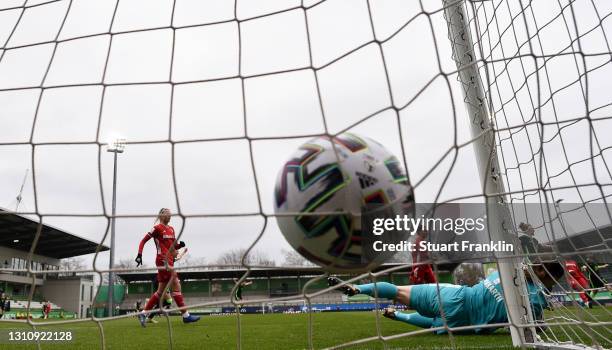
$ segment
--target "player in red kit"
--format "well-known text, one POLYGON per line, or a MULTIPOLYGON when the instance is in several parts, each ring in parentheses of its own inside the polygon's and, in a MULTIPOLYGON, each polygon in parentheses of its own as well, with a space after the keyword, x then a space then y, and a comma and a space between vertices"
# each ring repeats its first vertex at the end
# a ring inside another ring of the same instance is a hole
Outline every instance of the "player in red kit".
POLYGON ((421 242, 426 241, 427 235, 427 231, 420 229, 417 232, 415 242, 415 248, 412 252, 413 267, 410 277, 411 284, 419 284, 436 283, 436 278, 433 272, 431 264, 422 264, 429 259, 427 250, 423 247, 421 247, 421 242))
POLYGON ((158 269, 157 275, 158 287, 156 292, 150 297, 143 310, 138 316, 142 326, 145 327, 148 311, 157 306, 161 309, 158 305, 161 297, 164 293, 166 286, 170 283, 171 296, 179 307, 182 314, 184 323, 189 323, 199 321, 200 316, 190 315, 185 306, 183 297, 181 291, 181 286, 178 274, 174 269, 175 252, 179 249, 185 246, 184 242, 176 242, 175 233, 173 227, 168 225, 171 217, 171 213, 170 209, 162 208, 159 213, 156 222, 159 221, 153 228, 151 232, 147 233, 140 243, 137 256, 135 260, 139 267, 142 263, 142 253, 145 243, 153 237, 156 247, 157 253, 155 262, 158 269))
POLYGON ((591 303, 593 299, 584 291, 589 288, 589 283, 586 277, 582 272, 576 261, 572 260, 566 260, 565 265, 568 275, 567 281, 571 288, 579 292, 579 296, 587 307, 592 307, 591 303))

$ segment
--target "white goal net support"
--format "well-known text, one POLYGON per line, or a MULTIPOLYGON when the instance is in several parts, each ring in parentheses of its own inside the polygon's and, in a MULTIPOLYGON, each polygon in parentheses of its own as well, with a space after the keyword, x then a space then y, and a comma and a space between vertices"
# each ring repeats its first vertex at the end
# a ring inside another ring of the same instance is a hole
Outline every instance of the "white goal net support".
MULTIPOLYGON (((95 232, 94 241, 108 245, 111 221, 138 220, 143 234, 160 206, 172 202, 179 239, 207 246, 215 241, 230 245, 228 238, 192 232, 208 227, 203 222, 236 221, 241 230, 251 233, 234 240, 248 243, 241 262, 246 271, 238 283, 248 279, 252 269, 259 267, 248 255, 281 236, 275 226, 271 199, 275 173, 294 148, 308 138, 356 130, 382 142, 397 154, 409 176, 418 203, 486 202, 491 239, 519 243, 521 222, 530 224, 546 253, 526 249, 488 257, 500 272, 508 315, 509 337, 513 346, 549 348, 608 348, 612 346, 612 313, 602 298, 593 297, 594 310, 578 304, 581 292, 604 295, 609 286, 598 267, 612 261, 612 213, 610 209, 612 145, 612 5, 609 1, 581 0, 530 1, 524 0, 357 1, 349 0, 262 2, 248 1, 202 2, 191 1, 83 0, 11 1, 0 3, 0 154, 6 157, 3 184, 19 188, 25 168, 31 171, 16 212, 40 222, 28 259, 32 263, 45 223, 82 227, 95 232), (562 263, 573 259, 604 283, 574 291, 564 279, 548 295, 552 307, 541 321, 532 319, 522 271, 532 274, 530 262, 551 258, 562 263), (109 168, 105 148, 115 129, 127 138, 126 154, 133 169, 119 193, 119 213, 111 214, 109 168), (129 207, 127 197, 137 197, 136 191, 165 193, 129 207), (104 225, 78 226, 73 222, 98 218, 104 225)), ((197 309, 225 305, 282 305, 300 300, 308 313, 308 341, 300 347, 316 348, 312 300, 335 289, 311 290, 325 275, 303 284, 300 294, 287 297, 234 300, 236 288, 222 298, 188 305, 197 309)), ((33 267, 0 269, 7 273, 26 273, 31 278, 69 272, 96 275, 100 284, 111 271, 126 272, 136 268, 107 268, 98 250, 90 267, 68 271, 40 271, 33 267)), ((384 332, 384 319, 376 312, 376 336, 324 346, 343 348, 374 342, 388 343, 419 336, 424 330, 393 334, 384 332)), ((52 323, 96 322, 102 349, 108 345, 104 324, 129 316, 93 317, 82 320, 68 320, 52 323)), ((349 281, 374 280, 411 264, 356 276, 349 281)), ((481 326, 445 327, 451 348, 460 348, 453 334, 481 326)), ((141 234, 120 242, 131 260, 141 234)), ((176 270, 225 267, 215 262, 188 264, 176 270)), ((236 347, 241 348, 243 325, 238 311, 236 347)), ((169 347, 173 347, 172 328, 168 321, 169 347)), ((13 321, 42 327, 45 322, 13 321)), ((432 260, 433 268, 448 261, 432 260)), ((27 305, 34 297, 34 281, 27 305)))

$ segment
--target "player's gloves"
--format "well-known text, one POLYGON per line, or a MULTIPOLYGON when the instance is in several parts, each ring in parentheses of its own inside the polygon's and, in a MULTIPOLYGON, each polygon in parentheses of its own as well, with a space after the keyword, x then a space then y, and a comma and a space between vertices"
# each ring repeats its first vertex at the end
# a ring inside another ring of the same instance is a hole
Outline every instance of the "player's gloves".
POLYGON ((178 243, 178 247, 181 248, 185 247, 185 245, 186 245, 184 241, 179 241, 178 243))
POLYGON ((142 265, 142 254, 137 254, 137 256, 135 260, 136 264, 137 262, 137 267, 142 265))
POLYGON ((395 308, 391 307, 386 307, 383 312, 383 316, 390 319, 395 319, 396 317, 395 312, 396 312, 395 308))

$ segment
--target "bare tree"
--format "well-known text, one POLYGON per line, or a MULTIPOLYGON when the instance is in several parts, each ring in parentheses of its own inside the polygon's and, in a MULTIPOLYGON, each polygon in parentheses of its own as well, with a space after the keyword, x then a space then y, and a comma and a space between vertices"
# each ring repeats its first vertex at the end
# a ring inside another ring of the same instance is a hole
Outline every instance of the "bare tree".
POLYGON ((84 259, 79 257, 72 257, 74 258, 70 258, 62 259, 60 262, 60 269, 69 271, 82 270, 86 268, 86 265, 84 259))
POLYGON ((306 259, 296 251, 292 249, 291 250, 287 250, 283 249, 282 252, 284 259, 282 264, 285 266, 315 266, 315 265, 306 259))
POLYGON ((207 258, 205 257, 195 257, 191 255, 187 254, 180 260, 180 265, 183 266, 193 266, 206 265, 207 263, 207 258))
POLYGON ((58 275, 60 276, 68 276, 76 274, 74 271, 86 269, 86 265, 84 259, 80 257, 74 257, 72 258, 60 259, 60 270, 65 270, 70 272, 64 272, 58 275))
MULTIPOLYGON (((114 264, 113 269, 124 269, 135 270, 138 268, 136 263, 134 260, 127 258, 123 258, 114 264)), ((118 272, 114 272, 113 276, 113 280, 115 284, 123 284, 126 282, 121 278, 119 277, 118 272)), ((109 279, 109 273, 103 273, 102 280, 103 284, 107 284, 109 279)))
POLYGON ((131 259, 127 258, 123 258, 125 259, 120 259, 118 263, 115 263, 114 268, 127 269, 136 269, 137 267, 137 265, 135 261, 131 259))
MULTIPOLYGON (((242 260, 247 250, 243 248, 234 249, 227 251, 220 255, 216 261, 218 265, 223 265, 242 266, 242 260)), ((245 263, 249 265, 272 266, 276 266, 276 262, 272 259, 265 253, 257 250, 251 250, 245 260, 245 263)))

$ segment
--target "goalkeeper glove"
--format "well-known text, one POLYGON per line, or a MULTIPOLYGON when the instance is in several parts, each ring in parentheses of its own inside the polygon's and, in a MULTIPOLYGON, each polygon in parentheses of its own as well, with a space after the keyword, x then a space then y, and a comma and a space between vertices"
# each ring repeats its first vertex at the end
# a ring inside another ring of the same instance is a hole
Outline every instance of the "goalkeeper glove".
POLYGON ((137 254, 137 256, 135 260, 136 264, 137 262, 137 267, 142 265, 142 254, 137 254))

